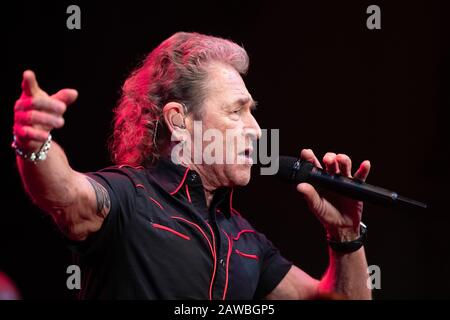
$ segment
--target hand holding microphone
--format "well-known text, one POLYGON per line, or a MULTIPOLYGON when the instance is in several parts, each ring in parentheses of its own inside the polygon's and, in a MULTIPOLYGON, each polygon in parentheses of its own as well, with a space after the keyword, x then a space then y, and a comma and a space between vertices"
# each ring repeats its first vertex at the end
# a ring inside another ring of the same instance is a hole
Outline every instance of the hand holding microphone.
POLYGON ((352 177, 351 172, 352 161, 347 155, 341 154, 327 153, 324 157, 325 171, 311 150, 305 148, 301 153, 300 159, 280 156, 278 176, 285 181, 298 184, 296 189, 303 194, 311 211, 318 217, 332 237, 341 239, 357 238, 361 218, 363 205, 362 201, 391 205, 398 204, 426 208, 425 204, 399 195, 395 192, 365 183, 367 177, 370 171, 370 162, 365 160, 352 177), (322 197, 312 185, 334 193, 328 192, 322 197))

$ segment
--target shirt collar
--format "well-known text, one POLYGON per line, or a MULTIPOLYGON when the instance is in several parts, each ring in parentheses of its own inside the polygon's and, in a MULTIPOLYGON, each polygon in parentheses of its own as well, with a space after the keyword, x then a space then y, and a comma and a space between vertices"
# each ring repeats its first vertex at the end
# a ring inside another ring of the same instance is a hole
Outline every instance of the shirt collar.
MULTIPOLYGON (((166 192, 172 196, 176 196, 180 192, 184 192, 186 183, 189 188, 204 188, 199 174, 194 170, 192 170, 185 166, 173 163, 169 157, 161 157, 154 166, 147 170, 152 181, 157 184, 166 192)), ((230 217, 233 211, 232 205, 233 189, 228 187, 221 187, 216 190, 209 209, 214 208, 225 215, 228 219, 230 217)))

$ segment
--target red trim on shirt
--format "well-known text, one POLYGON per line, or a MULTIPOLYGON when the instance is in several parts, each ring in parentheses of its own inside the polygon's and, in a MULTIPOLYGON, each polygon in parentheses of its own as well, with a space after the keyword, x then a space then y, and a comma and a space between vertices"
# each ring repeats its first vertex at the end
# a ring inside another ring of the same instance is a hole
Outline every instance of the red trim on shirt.
POLYGON ((176 189, 169 194, 172 195, 173 195, 177 193, 182 186, 186 178, 189 171, 189 168, 186 168, 186 170, 180 183, 176 189))
POLYGON ((120 169, 124 167, 128 167, 141 170, 145 168, 142 166, 134 166, 123 164, 124 165, 119 165, 118 168, 120 169))
POLYGON ((185 186, 185 188, 187 196, 189 202, 192 203, 188 187, 187 183, 185 186))
POLYGON ((236 241, 239 240, 240 236, 245 233, 256 233, 256 231, 255 230, 245 229, 243 230, 242 230, 238 233, 236 237, 235 237, 232 239, 236 241))
POLYGON ((173 219, 176 219, 181 220, 187 223, 192 225, 198 229, 205 239, 206 239, 211 251, 211 252, 214 257, 214 253, 213 248, 209 239, 206 235, 206 234, 203 230, 199 225, 184 218, 176 216, 172 216, 173 219))
POLYGON ((234 190, 232 187, 230 194, 230 202, 229 200, 230 207, 230 212, 231 214, 233 210, 232 203, 232 199, 234 190))
POLYGON ((209 299, 212 300, 212 291, 213 283, 216 271, 216 260, 215 243, 215 239, 213 231, 209 224, 207 224, 211 231, 212 237, 212 239, 214 247, 212 246, 210 241, 206 234, 203 230, 199 225, 188 220, 184 218, 175 216, 171 217, 175 219, 181 220, 192 225, 198 229, 207 241, 211 251, 214 265, 210 284, 209 295, 209 299))
POLYGON ((222 299, 225 300, 228 287, 229 269, 229 262, 232 250, 232 241, 226 232, 222 229, 222 230, 225 234, 228 240, 228 249, 226 267, 226 275, 225 286, 223 295, 222 299))
POLYGON ((240 251, 237 249, 235 249, 235 252, 239 255, 244 257, 253 259, 258 260, 259 260, 259 257, 256 255, 244 253, 240 251))
POLYGON ((230 202, 230 214, 234 214, 240 216, 242 215, 235 209, 234 209, 232 205, 233 201, 233 194, 234 190, 232 187, 230 194, 230 199, 229 204, 230 202))
POLYGON ((235 209, 233 207, 231 213, 241 217, 242 215, 235 209))
POLYGON ((166 226, 154 223, 152 223, 152 225, 155 229, 156 228, 168 231, 186 240, 190 240, 190 237, 179 232, 166 226))
POLYGON ((150 196, 149 195, 149 199, 152 201, 157 205, 163 210, 164 210, 163 206, 156 200, 150 196))
POLYGON ((214 251, 214 255, 213 256, 214 262, 213 273, 211 279, 210 286, 209 290, 210 300, 212 300, 213 284, 217 268, 217 257, 215 243, 215 238, 213 230, 211 226, 206 221, 206 223, 210 230, 212 237, 214 251))

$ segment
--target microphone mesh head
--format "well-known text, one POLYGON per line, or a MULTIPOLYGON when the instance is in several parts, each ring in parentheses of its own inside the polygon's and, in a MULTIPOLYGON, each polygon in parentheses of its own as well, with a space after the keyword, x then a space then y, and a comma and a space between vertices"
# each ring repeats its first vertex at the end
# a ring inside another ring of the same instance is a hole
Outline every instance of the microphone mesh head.
POLYGON ((280 179, 286 182, 297 183, 306 182, 308 179, 310 173, 313 168, 314 167, 312 163, 306 161, 302 161, 297 158, 288 156, 279 156, 279 169, 277 175, 280 179))
POLYGON ((280 156, 279 159, 279 169, 277 175, 278 177, 284 181, 291 182, 295 181, 292 179, 296 176, 292 176, 295 174, 294 170, 294 166, 298 159, 294 157, 286 156, 280 156))

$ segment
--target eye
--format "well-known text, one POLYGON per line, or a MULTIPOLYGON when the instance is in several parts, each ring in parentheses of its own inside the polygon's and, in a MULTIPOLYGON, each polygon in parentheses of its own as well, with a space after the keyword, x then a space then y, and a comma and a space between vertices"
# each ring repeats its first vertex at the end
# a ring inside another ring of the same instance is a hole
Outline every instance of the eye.
POLYGON ((241 113, 242 109, 243 108, 237 108, 239 109, 235 109, 230 112, 234 115, 237 115, 241 113))

